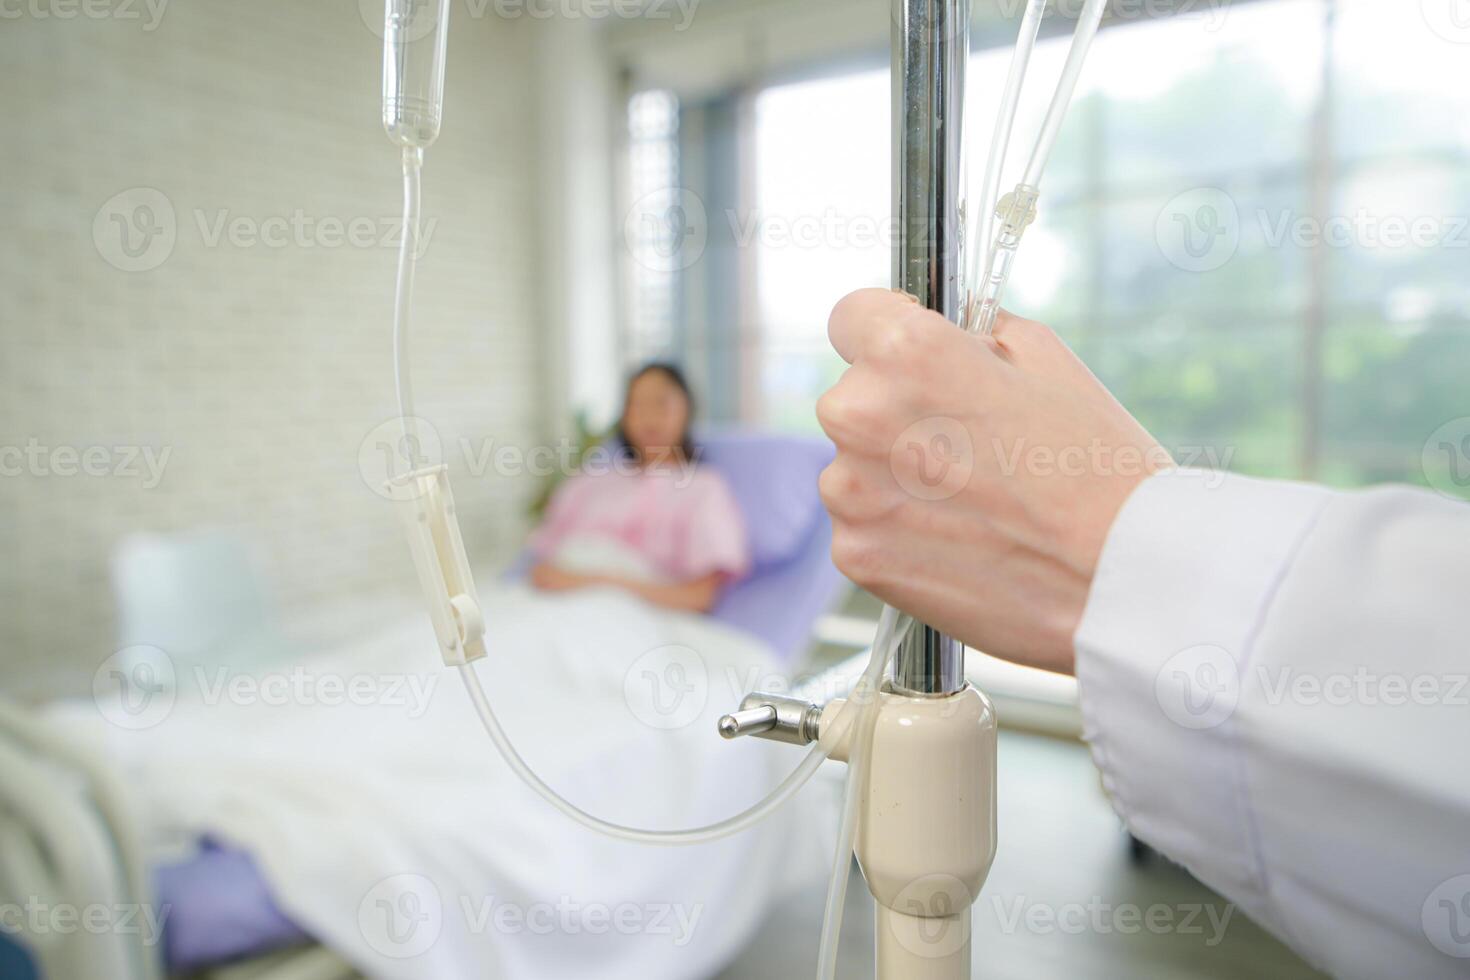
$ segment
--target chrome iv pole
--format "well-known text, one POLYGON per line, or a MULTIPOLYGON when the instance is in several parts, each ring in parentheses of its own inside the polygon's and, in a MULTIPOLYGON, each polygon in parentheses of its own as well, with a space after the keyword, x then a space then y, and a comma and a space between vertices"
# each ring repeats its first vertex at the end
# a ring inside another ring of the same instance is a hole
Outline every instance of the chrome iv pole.
MULTIPOLYGON (((893 0, 892 53, 892 201, 897 230, 893 254, 893 286, 958 324, 964 296, 962 279, 964 234, 962 137, 965 70, 968 53, 969 0, 893 0)), ((960 642, 916 621, 896 653, 892 675, 894 689, 913 694, 940 695, 955 693, 964 686, 964 648, 960 642)))
MULTIPOLYGON (((988 699, 964 680, 964 644, 931 627, 915 621, 901 640, 880 698, 865 771, 849 775, 861 780, 854 851, 876 905, 876 974, 879 980, 968 980, 971 974, 971 911, 996 853, 996 715, 988 699)), ((898 222, 892 284, 958 324, 964 302, 962 129, 965 67, 968 54, 969 0, 892 0, 892 94, 893 212, 898 222)), ((837 724, 842 698, 821 707, 795 698, 758 692, 748 695, 720 728, 726 737, 748 735, 799 744, 834 738, 829 758, 847 763, 854 729, 837 724)))

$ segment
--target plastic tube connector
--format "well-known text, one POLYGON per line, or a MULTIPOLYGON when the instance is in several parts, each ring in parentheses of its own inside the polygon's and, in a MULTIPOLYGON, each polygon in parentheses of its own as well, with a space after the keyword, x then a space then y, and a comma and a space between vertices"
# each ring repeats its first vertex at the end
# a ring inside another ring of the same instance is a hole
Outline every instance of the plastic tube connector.
POLYGON ((989 250, 989 265, 983 272, 983 277, 969 295, 960 325, 969 332, 988 335, 994 328, 1013 261, 1024 232, 1036 220, 1039 189, 1033 185, 1019 184, 1016 188, 1002 197, 995 215, 998 222, 994 241, 989 250))
POLYGON ((1000 223, 997 233, 1002 243, 1010 243, 1012 238, 1017 245, 1024 232, 1037 218, 1037 203, 1040 192, 1036 186, 1021 184, 1001 198, 996 211, 996 217, 1000 223))

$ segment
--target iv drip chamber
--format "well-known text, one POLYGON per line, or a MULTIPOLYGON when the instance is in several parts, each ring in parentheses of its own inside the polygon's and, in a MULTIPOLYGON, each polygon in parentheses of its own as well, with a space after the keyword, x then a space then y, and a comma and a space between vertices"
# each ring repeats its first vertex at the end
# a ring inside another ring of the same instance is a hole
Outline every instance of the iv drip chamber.
POLYGON ((423 149, 435 142, 441 127, 450 0, 385 0, 383 87, 382 109, 383 125, 390 139, 402 147, 423 149))

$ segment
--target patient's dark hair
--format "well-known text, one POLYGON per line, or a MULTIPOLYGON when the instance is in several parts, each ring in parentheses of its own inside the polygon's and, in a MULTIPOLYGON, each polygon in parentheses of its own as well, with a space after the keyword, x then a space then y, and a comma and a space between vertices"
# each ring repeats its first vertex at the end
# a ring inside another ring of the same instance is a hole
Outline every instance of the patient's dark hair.
POLYGON ((682 461, 691 464, 697 461, 697 449, 690 435, 690 430, 696 409, 696 403, 690 386, 681 368, 672 362, 654 361, 645 364, 630 375, 625 386, 624 410, 620 416, 615 432, 618 453, 626 457, 637 458, 639 452, 625 435, 623 417, 626 413, 628 396, 634 384, 641 378, 651 373, 658 373, 674 384, 686 401, 687 411, 685 430, 682 434, 678 450, 682 461))

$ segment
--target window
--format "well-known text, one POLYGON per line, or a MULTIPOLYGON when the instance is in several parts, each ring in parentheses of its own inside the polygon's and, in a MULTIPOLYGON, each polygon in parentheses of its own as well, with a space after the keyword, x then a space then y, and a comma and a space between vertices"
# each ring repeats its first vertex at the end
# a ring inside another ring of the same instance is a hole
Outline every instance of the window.
POLYGON ((631 259, 628 268, 629 285, 623 342, 624 362, 631 365, 669 357, 675 343, 678 278, 684 221, 677 220, 681 206, 678 139, 679 107, 676 97, 666 90, 652 90, 635 93, 628 103, 627 136, 630 189, 633 203, 624 232, 631 259))
POLYGON ((884 70, 769 88, 757 95, 754 102, 753 207, 745 216, 746 238, 754 256, 758 356, 745 361, 759 375, 745 387, 756 392, 755 420, 781 428, 815 429, 814 398, 834 382, 844 366, 825 337, 828 313, 841 295, 864 285, 889 286, 891 262, 889 124, 889 73, 884 70))
MULTIPOLYGON (((1308 477, 1342 485, 1391 480, 1454 485, 1470 497, 1470 27, 1420 14, 1422 5, 1363 0, 1264 0, 1161 19, 1116 23, 1100 35, 1044 183, 1041 214, 1018 259, 1006 305, 1053 325, 1147 427, 1182 456, 1259 475, 1308 477)), ((824 339, 827 314, 836 298, 857 286, 890 284, 889 95, 887 68, 768 86, 751 93, 743 138, 746 194, 734 230, 747 259, 726 271, 747 277, 753 325, 730 369, 739 374, 746 422, 814 431, 813 403, 843 368, 824 339)), ((1010 51, 980 52, 971 62, 968 127, 983 148, 1010 51)), ((1034 133, 1070 39, 1062 35, 1039 45, 1018 129, 1023 147, 1034 133)), ((978 188, 984 160, 973 151, 971 185, 978 188)))

